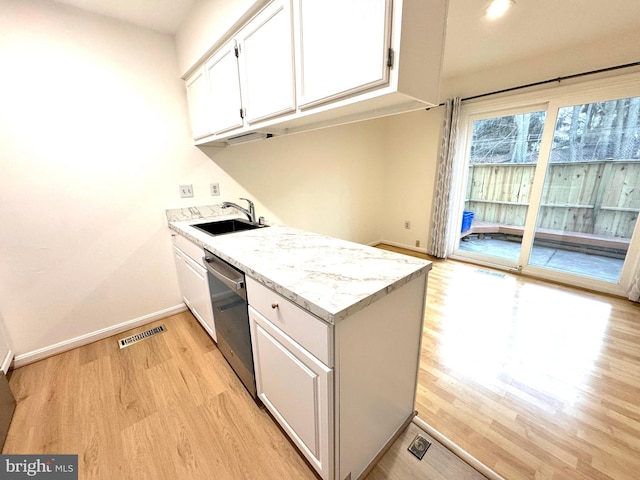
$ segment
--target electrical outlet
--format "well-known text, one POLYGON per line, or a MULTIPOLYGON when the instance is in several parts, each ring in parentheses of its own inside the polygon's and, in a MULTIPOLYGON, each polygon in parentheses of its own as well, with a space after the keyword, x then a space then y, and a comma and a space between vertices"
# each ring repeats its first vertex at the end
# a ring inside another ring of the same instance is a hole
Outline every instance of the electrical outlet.
POLYGON ((420 240, 416 240, 415 242, 415 246, 418 247, 420 247, 420 240))
POLYGON ((214 196, 219 196, 220 194, 220 192, 219 183, 215 182, 217 183, 211 183, 210 185, 211 191, 211 195, 214 196))
POLYGON ((194 196, 193 190, 193 186, 191 184, 187 185, 180 185, 179 187, 180 193, 180 197, 183 198, 190 198, 194 196))
POLYGON ((405 220, 404 224, 404 228, 406 229, 410 229, 411 228, 411 224, 409 220, 405 220))

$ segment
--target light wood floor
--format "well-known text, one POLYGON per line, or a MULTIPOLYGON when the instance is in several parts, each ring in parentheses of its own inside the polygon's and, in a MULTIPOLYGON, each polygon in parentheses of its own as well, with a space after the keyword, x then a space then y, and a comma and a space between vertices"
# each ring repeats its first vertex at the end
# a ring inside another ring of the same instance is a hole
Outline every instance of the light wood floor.
MULTIPOLYGON (((435 261, 430 278, 416 409, 422 419, 506 479, 601 479, 630 480, 640 476, 640 308, 628 301, 548 284, 451 261, 435 261)), ((217 348, 188 312, 12 371, 9 383, 19 403, 3 453, 79 453, 80 478, 87 479, 316 479, 314 473, 264 410, 257 408, 227 365, 217 348), (116 339, 164 323, 169 331, 119 351, 116 339)))
POLYGON ((142 479, 165 480, 316 479, 310 468, 265 411, 257 407, 211 340, 190 313, 183 313, 126 333, 79 348, 15 370, 10 374, 10 385, 19 403, 2 453, 75 453, 79 454, 79 478, 86 480, 142 479), (167 331, 120 350, 116 340, 160 324, 165 324, 167 331))
POLYGON ((626 300, 556 285, 453 261, 435 261, 429 280, 426 320, 424 329, 417 406, 419 416, 434 428, 506 479, 527 479, 634 480, 640 478, 640 306, 626 300))
MULTIPOLYGON (((79 455, 79 478, 108 480, 119 479, 188 480, 198 479, 237 480, 255 479, 300 480, 318 478, 270 416, 253 402, 212 341, 190 313, 186 312, 18 369, 10 373, 10 385, 19 403, 2 453, 26 454, 71 453, 79 455), (150 337, 122 350, 118 348, 117 340, 161 324, 167 326, 167 332, 150 337)), ((414 478, 434 480, 487 480, 427 434, 411 424, 368 476, 366 480, 406 480, 414 478), (406 450, 418 431, 433 444, 420 462, 406 450)))
POLYGON ((393 444, 388 452, 380 459, 371 473, 367 475, 366 480, 487 480, 486 478, 459 458, 412 422, 393 444), (418 433, 431 444, 421 461, 407 450, 409 446, 418 433))

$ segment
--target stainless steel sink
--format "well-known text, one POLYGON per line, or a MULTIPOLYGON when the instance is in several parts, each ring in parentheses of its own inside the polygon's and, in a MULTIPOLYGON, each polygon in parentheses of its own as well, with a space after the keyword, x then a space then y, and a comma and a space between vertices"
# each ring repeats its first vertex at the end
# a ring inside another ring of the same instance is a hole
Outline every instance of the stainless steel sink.
POLYGON ((225 220, 215 221, 191 225, 195 228, 214 236, 227 234, 240 231, 249 230, 266 227, 266 225, 262 225, 241 219, 229 219, 225 220))

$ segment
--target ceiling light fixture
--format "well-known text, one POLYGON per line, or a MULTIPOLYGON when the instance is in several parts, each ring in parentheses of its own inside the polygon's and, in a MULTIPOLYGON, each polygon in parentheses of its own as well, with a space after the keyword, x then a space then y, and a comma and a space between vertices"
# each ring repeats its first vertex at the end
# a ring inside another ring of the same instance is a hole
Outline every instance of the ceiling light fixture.
POLYGON ((491 4, 487 7, 484 13, 487 18, 491 19, 495 19, 500 17, 504 15, 508 9, 512 7, 515 3, 515 0, 492 0, 491 4))

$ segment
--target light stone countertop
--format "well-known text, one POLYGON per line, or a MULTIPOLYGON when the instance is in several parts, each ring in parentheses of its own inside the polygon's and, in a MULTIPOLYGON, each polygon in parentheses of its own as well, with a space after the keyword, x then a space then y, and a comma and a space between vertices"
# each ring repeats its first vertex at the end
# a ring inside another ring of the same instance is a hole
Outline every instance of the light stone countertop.
POLYGON ((202 218, 187 220, 169 220, 170 229, 212 252, 263 284, 325 321, 333 324, 360 310, 414 279, 427 273, 432 267, 429 261, 305 231, 276 225, 258 229, 238 232, 213 237, 196 229, 190 225, 239 216, 228 215, 212 218, 202 218))

